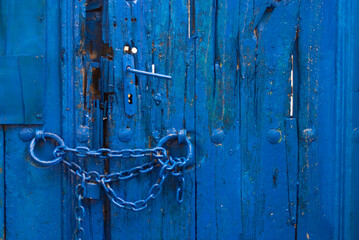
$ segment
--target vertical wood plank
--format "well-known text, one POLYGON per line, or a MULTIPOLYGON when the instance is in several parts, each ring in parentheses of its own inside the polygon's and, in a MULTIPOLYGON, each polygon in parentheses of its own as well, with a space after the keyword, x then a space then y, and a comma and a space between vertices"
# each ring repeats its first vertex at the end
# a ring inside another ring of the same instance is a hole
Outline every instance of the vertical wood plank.
POLYGON ((196 1, 195 12, 196 34, 198 35, 196 53, 196 130, 197 134, 196 151, 197 168, 196 173, 196 184, 197 188, 196 211, 197 218, 196 227, 196 237, 200 239, 240 239, 242 232, 242 224, 241 213, 242 209, 241 198, 241 169, 242 165, 240 156, 239 89, 239 83, 240 69, 238 65, 239 53, 239 46, 238 42, 239 32, 238 26, 240 5, 239 1, 220 0, 216 1, 196 1))
MULTIPOLYGON (((107 16, 102 13, 107 10, 104 6, 102 1, 92 1, 65 1, 63 11, 63 44, 63 113, 64 117, 63 126, 64 131, 63 134, 65 141, 70 147, 83 146, 93 149, 104 147, 103 138, 104 115, 105 103, 104 94, 100 94, 102 83, 106 80, 103 78, 105 69, 100 69, 102 57, 105 51, 103 36, 107 26, 102 24, 105 17, 107 16)), ((85 218, 83 225, 85 230, 84 239, 105 239, 104 201, 99 195, 97 199, 90 196, 88 196, 82 201, 85 208, 85 218)), ((66 191, 65 197, 67 205, 64 205, 64 222, 68 225, 64 227, 64 231, 67 237, 72 238, 75 230, 75 222, 74 210, 77 203, 75 199, 74 188, 80 181, 79 177, 74 177, 65 167, 64 172, 64 187, 66 191)), ((96 171, 103 175, 104 171, 104 160, 96 158, 82 158, 70 154, 68 160, 76 162, 84 169, 88 171, 96 171)))
MULTIPOLYGON (((152 3, 153 14, 154 40, 154 50, 152 55, 154 63, 158 72, 168 73, 172 76, 171 80, 166 81, 159 79, 153 79, 152 81, 157 82, 157 86, 152 86, 152 92, 155 92, 155 100, 159 97, 163 99, 163 103, 160 105, 161 111, 161 123, 155 127, 155 124, 153 131, 159 131, 162 138, 172 131, 178 131, 182 129, 186 129, 190 138, 193 143, 195 142, 195 123, 194 114, 195 88, 193 70, 194 72, 193 40, 188 38, 188 1, 175 1, 171 0, 162 2, 163 10, 157 7, 159 3, 152 3)), ((161 207, 162 215, 161 223, 162 239, 191 239, 195 238, 195 186, 194 182, 195 178, 195 165, 186 169, 185 176, 185 183, 184 200, 180 205, 176 200, 176 190, 177 180, 172 176, 168 178, 164 188, 162 200, 155 204, 161 207)), ((179 147, 177 142, 169 146, 169 154, 173 156, 185 156, 186 152, 184 147, 179 147)))
MULTIPOLYGON (((148 124, 151 120, 148 106, 150 102, 149 93, 146 87, 148 81, 143 81, 143 78, 138 78, 137 95, 132 97, 137 98, 137 106, 138 110, 135 116, 131 117, 126 116, 124 105, 123 65, 122 58, 124 54, 124 46, 135 47, 138 49, 137 59, 145 59, 144 62, 138 60, 139 64, 135 64, 136 68, 148 69, 146 54, 150 51, 148 43, 146 39, 146 28, 143 26, 148 22, 147 17, 142 13, 150 10, 146 1, 142 2, 131 2, 114 0, 109 2, 110 40, 110 44, 114 50, 114 67, 115 96, 111 105, 111 110, 108 121, 108 135, 109 147, 113 149, 136 148, 145 148, 150 145, 147 136, 149 131, 148 124), (142 29, 143 33, 140 35, 135 34, 137 29, 142 29), (122 134, 126 135, 126 131, 128 133, 127 137, 121 138, 122 134), (138 42, 138 38, 144 41, 138 42)), ((151 219, 149 210, 146 210, 134 213, 116 206, 110 201, 110 233, 111 239, 134 239, 149 238, 150 236, 148 232, 151 219)), ((127 201, 131 201, 142 199, 148 191, 148 187, 153 179, 149 178, 149 173, 144 176, 126 181, 111 184, 114 189, 119 196, 127 201)), ((109 163, 109 169, 110 173, 128 169, 145 162, 143 159, 111 159, 109 163)))
POLYGON ((359 45, 358 43, 359 35, 356 29, 356 24, 359 18, 358 12, 359 8, 358 2, 348 1, 339 1, 338 8, 338 30, 336 56, 337 77, 336 92, 336 108, 337 114, 336 125, 337 148, 338 169, 342 170, 339 178, 340 188, 340 200, 339 239, 359 239, 359 233, 357 230, 359 227, 359 215, 357 205, 359 199, 359 195, 357 190, 359 186, 359 168, 358 164, 359 154, 359 114, 357 104, 359 101, 359 84, 357 80, 359 76, 357 54, 359 51, 359 45))
POLYGON ((265 239, 269 236, 274 239, 284 238, 295 239, 295 227, 290 223, 287 167, 286 162, 285 118, 289 117, 291 56, 296 36, 298 16, 298 1, 241 1, 240 27, 241 71, 241 129, 242 157, 243 164, 242 171, 242 211, 243 233, 244 239, 265 239))
MULTIPOLYGON (((115 97, 109 122, 109 147, 114 148, 141 148, 154 147, 161 137, 166 136, 169 132, 179 130, 186 127, 190 132, 194 133, 194 107, 193 103, 194 95, 194 79, 191 75, 191 66, 193 59, 191 55, 193 50, 192 41, 188 40, 187 27, 187 1, 178 1, 165 0, 156 2, 146 1, 131 2, 117 1, 111 1, 109 5, 110 33, 110 43, 115 50, 115 97), (166 80, 141 76, 136 77, 137 84, 136 89, 137 93, 138 109, 137 113, 131 117, 125 116, 123 89, 123 70, 118 66, 122 66, 123 49, 125 45, 137 48, 138 52, 133 55, 135 59, 135 67, 142 70, 151 71, 154 63, 156 72, 172 75, 172 80, 166 80), (131 131, 131 139, 127 142, 120 138, 122 131, 131 131)), ((180 206, 175 200, 175 190, 176 182, 170 177, 164 185, 162 194, 156 199, 149 203, 149 207, 145 210, 137 213, 125 211, 111 204, 111 238, 144 239, 168 239, 193 238, 195 222, 194 201, 194 173, 193 169, 187 172, 186 183, 185 201, 180 206)), ((145 197, 151 185, 155 182, 158 175, 158 171, 153 172, 119 184, 116 190, 118 194, 130 200, 136 200, 145 197)), ((129 168, 139 164, 144 160, 125 160, 110 162, 110 171, 112 172, 129 168)))
POLYGON ((259 211, 258 206, 260 202, 260 198, 257 193, 260 183, 257 179, 260 169, 260 163, 258 157, 259 148, 256 117, 257 95, 257 89, 255 77, 256 45, 256 40, 253 35, 254 28, 253 23, 258 10, 254 5, 254 1, 246 0, 240 2, 240 12, 239 23, 240 35, 239 34, 240 53, 240 127, 242 168, 241 175, 242 173, 241 191, 242 217, 243 239, 256 239, 261 233, 263 222, 256 218, 259 211))
MULTIPOLYGON (((64 90, 61 92, 62 120, 62 136, 67 145, 74 146, 74 140, 73 138, 75 130, 73 123, 74 121, 74 108, 72 104, 74 100, 74 94, 71 86, 74 86, 74 45, 74 17, 75 9, 71 0, 64 0, 60 3, 62 7, 61 14, 61 78, 62 76, 61 87, 64 90)), ((74 178, 68 171, 66 167, 62 167, 62 189, 63 193, 62 196, 63 200, 62 207, 62 229, 63 239, 69 239, 73 238, 74 224, 74 215, 73 213, 74 209, 73 205, 74 201, 74 187, 73 189, 74 182, 74 178)))
POLYGON ((5 164, 4 166, 5 160, 5 147, 4 126, 0 124, 0 239, 3 240, 5 239, 5 201, 6 203, 5 196, 5 164))
POLYGON ((300 28, 298 44, 299 51, 299 104, 298 125, 301 138, 300 145, 300 174, 299 197, 298 230, 298 239, 338 239, 339 204, 338 200, 339 186, 339 162, 336 158, 335 131, 336 126, 335 107, 335 63, 336 27, 336 5, 336 1, 300 1, 300 28))
MULTIPOLYGON (((84 1, 64 1, 64 7, 62 13, 63 18, 62 21, 64 27, 62 30, 62 61, 62 74, 62 90, 62 107, 63 117, 62 128, 63 130, 62 135, 64 140, 69 147, 77 147, 76 132, 77 128, 82 119, 83 112, 81 110, 83 107, 81 94, 83 83, 83 79, 81 72, 83 63, 81 53, 79 50, 83 48, 84 41, 81 32, 85 19, 86 15, 84 15, 85 11, 84 1)), ((64 237, 69 239, 74 238, 75 224, 75 216, 74 212, 76 204, 75 197, 75 187, 79 180, 69 172, 67 168, 63 166, 63 186, 64 190, 63 219, 64 237)), ((85 229, 85 237, 89 237, 88 231, 89 227, 88 220, 88 208, 85 207, 86 211, 86 221, 82 224, 86 225, 85 229)), ((71 155, 67 157, 67 161, 74 161, 83 166, 83 158, 80 163, 77 157, 71 155)))

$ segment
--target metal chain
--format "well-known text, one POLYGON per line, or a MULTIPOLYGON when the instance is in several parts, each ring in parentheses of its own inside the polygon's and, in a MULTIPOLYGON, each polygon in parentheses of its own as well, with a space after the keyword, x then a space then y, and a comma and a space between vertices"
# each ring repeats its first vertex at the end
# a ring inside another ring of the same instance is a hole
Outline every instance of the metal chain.
MULTIPOLYGON (((160 194, 163 185, 169 173, 170 173, 180 179, 182 179, 178 181, 184 183, 184 176, 183 167, 185 163, 181 158, 174 158, 170 157, 170 159, 164 164, 159 172, 159 177, 157 181, 153 184, 148 192, 147 197, 133 202, 127 201, 118 196, 109 184, 109 182, 106 182, 104 177, 101 179, 101 183, 109 199, 116 205, 121 208, 135 211, 139 211, 145 209, 149 200, 154 199, 160 194), (179 168, 183 170, 179 175, 177 171, 179 168)), ((178 202, 180 203, 183 201, 183 184, 177 188, 177 193, 176 197, 178 202), (180 195, 178 192, 182 192, 180 195)))
POLYGON ((115 205, 128 210, 139 211, 145 209, 148 201, 157 197, 162 190, 162 186, 169 173, 177 178, 177 189, 176 198, 179 203, 183 202, 184 181, 184 169, 187 159, 183 157, 181 158, 174 158, 170 156, 166 162, 167 154, 165 149, 161 147, 157 147, 152 149, 134 149, 136 150, 126 149, 121 151, 106 149, 103 148, 96 151, 91 150, 86 147, 69 148, 66 146, 58 146, 54 151, 54 156, 56 157, 65 155, 67 153, 73 153, 77 156, 82 157, 92 156, 101 157, 112 157, 114 156, 122 158, 130 157, 141 158, 147 155, 151 155, 155 158, 153 161, 130 169, 105 175, 101 174, 96 171, 84 171, 81 166, 74 162, 69 162, 63 159, 62 161, 71 173, 82 179, 86 182, 95 182, 101 184, 106 194, 115 205), (161 163, 164 163, 161 168, 158 180, 151 187, 146 198, 131 202, 125 200, 118 196, 109 184, 116 181, 129 179, 134 177, 151 171, 156 167, 161 166, 161 163), (163 161, 158 161, 160 159, 163 161))
POLYGON ((161 139, 156 148, 144 149, 133 149, 113 150, 106 148, 101 148, 97 150, 91 150, 87 147, 83 146, 72 148, 67 147, 62 139, 55 134, 38 131, 35 138, 31 141, 29 149, 32 159, 39 166, 47 167, 62 162, 72 174, 80 178, 81 182, 76 187, 75 192, 77 203, 75 210, 76 228, 74 234, 74 238, 78 240, 84 239, 84 232, 83 223, 85 215, 85 209, 83 206, 83 200, 86 195, 86 183, 99 183, 112 203, 121 208, 135 211, 139 211, 145 209, 151 199, 155 199, 161 193, 163 185, 169 174, 173 175, 177 180, 177 186, 176 199, 180 204, 183 200, 185 180, 184 175, 186 164, 192 159, 193 153, 193 147, 190 141, 186 136, 186 131, 181 131, 177 134, 170 134, 161 139), (85 171, 78 163, 66 161, 64 158, 68 154, 75 154, 78 158, 97 157, 101 159, 122 158, 137 158, 152 157, 152 161, 123 171, 107 174, 101 174, 96 171, 85 171), (113 182, 129 179, 139 175, 153 171, 156 167, 160 167, 159 175, 157 180, 150 188, 145 198, 135 201, 127 201, 119 196, 110 185, 113 182), (46 138, 52 138, 60 145, 54 149, 53 154, 55 158, 49 161, 38 158, 34 151, 37 141, 45 141, 46 138), (175 158, 167 155, 166 149, 162 147, 166 142, 177 138, 180 144, 185 142, 187 149, 187 157, 175 158))
POLYGON ((83 146, 79 146, 75 148, 70 148, 64 145, 63 146, 59 146, 55 149, 54 154, 56 156, 62 156, 68 153, 72 153, 79 157, 98 157, 102 159, 117 158, 142 158, 151 155, 156 158, 162 158, 167 159, 167 153, 165 149, 161 147, 157 147, 149 149, 133 149, 113 150, 106 148, 101 148, 97 150, 91 150, 87 147, 83 146))
POLYGON ((86 195, 85 176, 86 175, 82 174, 81 181, 81 183, 76 186, 75 193, 77 201, 77 205, 75 208, 75 212, 76 228, 74 232, 75 238, 77 240, 85 239, 84 238, 84 229, 82 226, 82 224, 84 220, 85 214, 85 210, 82 204, 82 201, 85 195, 86 195))

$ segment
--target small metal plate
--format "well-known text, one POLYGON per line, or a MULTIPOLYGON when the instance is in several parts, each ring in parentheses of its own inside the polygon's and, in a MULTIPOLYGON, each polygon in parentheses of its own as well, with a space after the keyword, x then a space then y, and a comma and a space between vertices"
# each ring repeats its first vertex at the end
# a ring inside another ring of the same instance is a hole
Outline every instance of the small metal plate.
POLYGON ((45 78, 44 59, 39 57, 27 56, 0 56, 0 124, 43 124, 43 112, 44 96, 45 78))
POLYGON ((124 99, 125 111, 126 115, 131 116, 135 115, 137 112, 137 98, 135 82, 135 74, 130 72, 126 71, 127 67, 135 68, 134 67, 134 59, 132 55, 128 54, 127 54, 123 56, 123 60, 124 88, 124 99))

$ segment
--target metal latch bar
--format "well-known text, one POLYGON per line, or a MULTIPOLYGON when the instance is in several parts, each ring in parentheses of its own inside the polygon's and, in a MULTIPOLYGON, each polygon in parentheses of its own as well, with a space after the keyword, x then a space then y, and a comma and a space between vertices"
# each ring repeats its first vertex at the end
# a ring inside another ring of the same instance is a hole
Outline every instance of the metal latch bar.
POLYGON ((172 77, 168 75, 159 74, 145 71, 140 70, 131 68, 130 66, 127 66, 126 71, 133 73, 138 74, 149 76, 160 78, 167 79, 172 79, 172 77))
POLYGON ((137 74, 154 77, 166 79, 172 79, 172 77, 168 75, 158 74, 153 72, 149 72, 140 70, 134 68, 134 57, 130 54, 125 54, 123 57, 123 67, 124 79, 123 77, 124 83, 124 98, 125 112, 128 116, 132 116, 136 114, 137 110, 137 98, 135 80, 135 74, 137 74))

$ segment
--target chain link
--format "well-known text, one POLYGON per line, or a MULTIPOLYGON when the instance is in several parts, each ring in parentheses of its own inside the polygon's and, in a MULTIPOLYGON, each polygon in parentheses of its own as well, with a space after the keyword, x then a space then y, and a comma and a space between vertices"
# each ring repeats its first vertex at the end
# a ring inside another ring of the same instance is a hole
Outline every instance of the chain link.
POLYGON ((153 184, 148 192, 147 197, 133 202, 129 202, 118 196, 114 190, 104 178, 101 179, 101 183, 109 199, 116 205, 121 208, 135 211, 139 211, 145 209, 149 200, 154 199, 161 193, 162 187, 169 173, 177 177, 180 184, 178 184, 176 197, 178 202, 181 203, 183 200, 184 178, 184 171, 179 175, 175 172, 172 171, 178 167, 183 167, 184 163, 180 158, 174 158, 170 157, 170 160, 166 161, 159 172, 159 176, 157 181, 153 184))
POLYGON ((84 197, 86 194, 86 188, 85 183, 86 179, 85 178, 85 174, 82 174, 81 177, 81 183, 76 186, 75 193, 77 201, 77 205, 75 208, 75 212, 76 228, 74 232, 75 238, 77 240, 85 239, 84 238, 84 229, 82 226, 85 216, 85 210, 82 204, 82 201, 84 197))
POLYGON ((117 158, 143 158, 151 155, 156 158, 160 158, 167 159, 167 153, 165 149, 161 147, 157 147, 149 149, 133 149, 113 150, 106 148, 101 148, 97 150, 91 150, 87 147, 83 146, 79 146, 75 148, 70 148, 64 145, 63 146, 59 146, 55 149, 54 154, 57 157, 65 155, 66 153, 70 153, 74 154, 79 157, 85 158, 86 157, 98 157, 102 159, 117 158))
POLYGON ((69 162, 63 159, 62 161, 71 173, 82 179, 86 182, 92 182, 101 184, 106 194, 113 204, 121 208, 136 211, 144 210, 148 205, 148 201, 155 198, 160 194, 163 185, 169 173, 177 178, 177 189, 176 198, 179 203, 183 202, 184 181, 184 172, 187 159, 183 157, 179 158, 173 158, 171 155, 167 160, 167 154, 165 149, 161 147, 157 147, 152 149, 136 149, 112 150, 105 148, 98 149, 97 151, 90 150, 89 148, 85 147, 68 148, 67 146, 58 146, 54 151, 54 157, 63 156, 67 153, 72 153, 79 157, 89 157, 112 158, 116 157, 121 158, 142 158, 146 156, 153 156, 154 160, 151 162, 118 172, 105 175, 94 171, 87 172, 78 164, 74 162, 69 162), (157 166, 162 166, 159 172, 158 180, 153 184, 148 192, 147 197, 133 202, 129 202, 118 196, 110 185, 111 182, 129 179, 134 177, 151 171, 157 166))
POLYGON ((101 185, 107 197, 118 207, 134 211, 139 211, 145 209, 148 205, 149 201, 158 197, 162 190, 163 185, 168 176, 171 175, 177 179, 176 198, 180 204, 183 200, 185 180, 184 175, 186 163, 190 160, 193 155, 192 145, 188 138, 182 139, 187 145, 187 157, 175 158, 167 155, 166 149, 162 147, 166 142, 177 137, 185 137, 185 132, 181 134, 171 134, 161 139, 156 147, 148 149, 133 149, 113 150, 106 148, 101 148, 97 150, 92 150, 84 146, 79 146, 75 148, 71 148, 67 147, 61 138, 55 134, 40 131, 31 142, 30 147, 30 154, 35 162, 42 166, 50 166, 62 162, 72 174, 79 178, 81 181, 76 187, 75 192, 77 203, 75 210, 76 227, 73 238, 79 240, 84 239, 84 230, 83 225, 85 214, 85 209, 83 205, 83 200, 86 195, 86 183, 96 183, 101 185), (135 167, 125 170, 108 174, 101 174, 96 171, 86 171, 77 162, 69 162, 63 158, 68 154, 73 154, 80 158, 94 157, 102 159, 121 158, 140 158, 151 157, 151 161, 135 167), (128 201, 117 195, 110 183, 122 180, 130 179, 136 176, 153 171, 156 167, 160 167, 158 177, 156 181, 150 188, 145 198, 134 201, 128 201), (37 157, 34 151, 36 141, 45 140, 46 137, 51 138, 58 142, 59 146, 57 146, 53 152, 55 159, 49 162, 43 160, 37 157))

